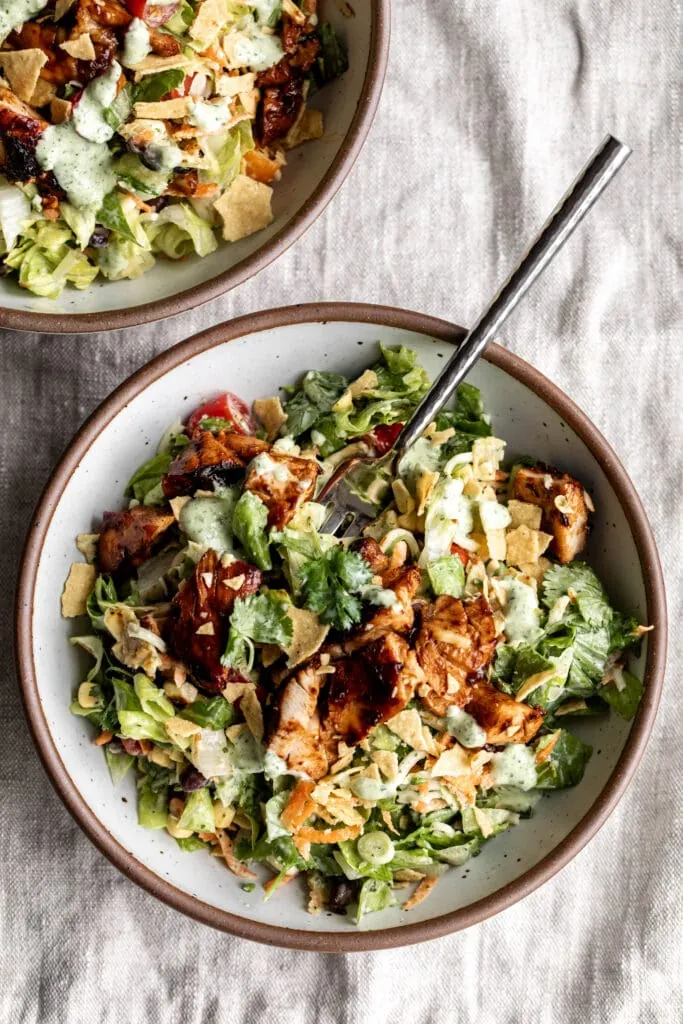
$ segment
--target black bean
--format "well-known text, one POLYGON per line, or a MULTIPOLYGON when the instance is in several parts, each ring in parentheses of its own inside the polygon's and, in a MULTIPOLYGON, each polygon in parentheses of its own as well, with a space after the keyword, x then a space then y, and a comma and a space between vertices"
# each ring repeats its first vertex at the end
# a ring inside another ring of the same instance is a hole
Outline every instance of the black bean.
POLYGON ((184 792, 193 792, 207 786, 207 779, 196 769, 192 766, 188 766, 182 773, 180 777, 180 782, 184 792))
POLYGON ((88 245, 94 248, 103 248, 108 244, 110 236, 110 231, 102 225, 96 225, 95 229, 90 237, 88 245))
POLYGON ((330 882, 330 888, 329 909, 335 913, 342 914, 346 913, 346 907, 356 898, 358 889, 358 883, 350 881, 344 878, 333 878, 330 882))

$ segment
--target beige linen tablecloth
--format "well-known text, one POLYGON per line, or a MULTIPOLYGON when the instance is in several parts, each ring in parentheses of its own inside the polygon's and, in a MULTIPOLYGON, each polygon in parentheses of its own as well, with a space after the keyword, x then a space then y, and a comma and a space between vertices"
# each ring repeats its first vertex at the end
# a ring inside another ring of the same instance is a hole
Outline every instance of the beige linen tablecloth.
POLYGON ((217 1020, 251 1024, 446 1024, 562 1024, 674 1022, 683 1016, 681 984, 681 747, 683 732, 681 481, 683 378, 680 287, 680 4, 657 0, 395 0, 390 69, 379 114, 361 158, 342 191, 307 235, 265 272, 225 297, 183 317, 133 331, 76 338, 1 333, 2 425, 0 432, 0 577, 2 584, 0 792, 0 1021, 4 1024, 208 1024, 217 1020), (33 505, 62 449, 87 414, 127 375, 169 345, 226 318, 271 306, 320 299, 350 299, 402 305, 468 324, 607 129, 631 144, 635 153, 621 176, 503 334, 505 344, 540 368, 579 403, 619 452, 650 513, 668 578, 671 622, 669 679, 652 741, 627 796, 597 837, 559 876, 527 899, 484 925, 422 946, 375 954, 330 957, 265 948, 224 936, 178 915, 128 882, 93 847, 56 798, 34 753, 19 703, 12 660, 10 597, 21 543, 33 505))

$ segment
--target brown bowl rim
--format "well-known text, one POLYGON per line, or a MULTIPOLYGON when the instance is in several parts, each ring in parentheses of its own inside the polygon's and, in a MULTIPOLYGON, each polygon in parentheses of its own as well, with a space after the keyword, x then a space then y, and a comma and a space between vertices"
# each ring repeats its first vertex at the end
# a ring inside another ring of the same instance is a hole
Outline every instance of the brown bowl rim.
POLYGON ((391 14, 391 0, 372 0, 371 36, 367 67, 362 90, 353 118, 339 150, 322 180, 292 219, 272 238, 255 252, 232 267, 207 281, 168 297, 128 308, 90 313, 55 313, 18 310, 0 305, 0 327, 18 331, 57 334, 78 334, 123 329, 163 320, 195 308, 226 293, 258 273, 275 260, 300 238, 323 212, 341 187, 356 162, 374 120, 384 84, 389 53, 391 14))
POLYGON ((379 950, 433 939, 483 921, 528 895, 564 867, 597 832, 621 798, 642 756, 653 725, 662 690, 667 644, 666 602, 662 572, 652 530, 634 486, 610 445, 588 418, 565 393, 522 358, 493 344, 483 357, 524 384, 551 406, 591 450, 622 504, 637 546, 646 592, 648 622, 658 624, 648 643, 644 697, 616 766, 600 795, 568 836, 534 867, 492 894, 465 907, 429 920, 376 931, 332 933, 286 928, 247 919, 216 908, 173 886, 137 861, 110 833, 94 814, 71 779, 54 744, 41 703, 33 658, 32 633, 34 583, 45 537, 68 479, 95 439, 122 408, 166 372, 206 349, 264 330, 303 323, 336 321, 396 327, 455 343, 463 336, 463 328, 421 313, 374 305, 341 302, 300 305, 268 310, 217 325, 177 345, 150 361, 119 386, 93 413, 71 441, 40 498, 28 532, 21 563, 16 603, 15 649, 21 693, 31 732, 43 764, 64 805, 102 853, 130 879, 169 905, 196 920, 239 937, 294 949, 329 952, 379 950))

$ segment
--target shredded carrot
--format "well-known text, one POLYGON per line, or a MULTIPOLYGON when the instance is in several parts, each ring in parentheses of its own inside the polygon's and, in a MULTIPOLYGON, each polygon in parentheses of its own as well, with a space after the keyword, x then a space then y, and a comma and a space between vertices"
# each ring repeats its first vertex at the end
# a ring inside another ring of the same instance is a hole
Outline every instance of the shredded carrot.
POLYGON ((437 883, 438 878, 432 877, 422 879, 411 897, 406 902, 403 906, 404 911, 412 909, 425 900, 437 883))
POLYGON ((331 844, 358 838, 361 833, 361 825, 354 825, 336 829, 324 830, 320 830, 310 827, 300 829, 297 835, 298 839, 303 842, 331 844))
POLYGON ((549 758, 560 736, 560 730, 558 730, 549 741, 541 750, 537 751, 535 759, 536 763, 542 763, 549 758))
POLYGON ((313 812, 316 806, 310 795, 315 787, 315 783, 310 780, 300 779, 293 789, 288 802, 280 816, 283 825, 292 832, 298 829, 313 812))
POLYGON ((390 813, 388 810, 384 810, 380 813, 385 824, 390 831, 396 834, 399 834, 393 823, 393 821, 390 813))
POLYGON ((256 150, 251 150, 244 154, 243 159, 247 176, 259 182, 267 184, 273 180, 279 171, 279 165, 276 160, 272 160, 265 154, 256 150))
POLYGON ((110 731, 102 731, 95 740, 95 745, 101 746, 106 744, 111 741, 113 737, 113 733, 110 731))
POLYGON ((256 879, 257 875, 248 868, 234 856, 232 840, 224 830, 219 830, 217 836, 221 851, 227 867, 237 876, 241 878, 252 880, 256 879))
POLYGON ((210 832, 199 832, 198 835, 199 839, 205 842, 217 842, 217 837, 214 833, 210 832))

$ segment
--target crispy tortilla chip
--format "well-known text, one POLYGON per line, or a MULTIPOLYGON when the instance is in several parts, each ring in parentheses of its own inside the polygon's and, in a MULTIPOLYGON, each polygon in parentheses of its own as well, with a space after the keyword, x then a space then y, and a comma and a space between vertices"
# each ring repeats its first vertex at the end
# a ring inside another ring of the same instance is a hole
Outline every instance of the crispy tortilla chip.
POLYGON ((240 703, 240 709, 253 736, 258 740, 262 740, 264 733, 264 726, 262 709, 254 688, 252 686, 242 697, 240 703))
POLYGON ((40 49, 35 48, 15 51, 0 51, 0 67, 3 71, 14 93, 25 102, 30 102, 35 90, 41 70, 48 61, 47 55, 40 49))
POLYGON ((372 758, 375 763, 388 781, 392 781, 397 778, 399 766, 398 757, 394 751, 381 750, 377 750, 372 753, 372 758))
POLYGON ((70 9, 77 0, 57 0, 54 15, 54 22, 59 21, 70 9))
POLYGON ((437 761, 433 766, 431 772, 432 777, 435 778, 446 776, 451 777, 455 777, 469 774, 471 770, 471 759, 469 753, 463 747, 456 743, 453 747, 449 748, 440 755, 437 761))
POLYGON ((190 38, 208 47, 216 38, 221 30, 229 20, 229 10, 227 0, 203 0, 196 17, 189 30, 190 38))
POLYGON ((188 97, 179 97, 174 99, 156 102, 139 102, 135 104, 135 114, 138 119, 168 120, 181 119, 187 116, 188 112, 188 97))
POLYGON ((245 93, 251 92, 255 87, 256 74, 252 72, 235 76, 223 75, 219 78, 216 84, 216 91, 218 95, 226 97, 233 97, 245 93))
MULTIPOLYGON (((504 529, 499 528, 487 531, 485 535, 488 551, 490 558, 500 561, 505 561, 506 557, 506 535, 504 529)), ((476 552, 482 557, 481 552, 476 552)))
POLYGON ((507 550, 507 564, 513 566, 517 566, 527 563, 533 563, 537 562, 552 540, 552 536, 541 531, 531 529, 523 524, 513 530, 508 531, 506 536, 507 550))
POLYGON ((86 614, 86 602, 95 582, 97 574, 95 567, 87 563, 78 562, 72 564, 64 588, 61 598, 61 610, 62 616, 67 618, 76 617, 86 614))
POLYGON ((291 606, 287 613, 293 624, 293 633, 291 642, 285 649, 288 656, 287 667, 292 668, 309 659, 320 647, 324 641, 329 630, 329 625, 323 625, 316 613, 291 606))
POLYGON ((285 149, 292 149, 306 141, 318 140, 324 133, 324 124, 322 111, 304 108, 300 117, 290 130, 282 143, 285 149))
POLYGON ((68 40, 60 44, 60 48, 72 57, 76 59, 87 61, 94 61, 96 58, 96 52, 91 38, 88 33, 83 33, 75 39, 68 40))
POLYGON ((267 438, 270 442, 276 438, 287 419, 287 414, 285 414, 279 397, 270 397, 254 401, 253 406, 255 414, 263 423, 267 433, 267 438))
POLYGON ((92 563, 96 561, 99 536, 97 533, 89 534, 77 534, 76 541, 76 546, 79 551, 85 558, 87 562, 92 563))
POLYGON ((31 106, 38 108, 45 106, 55 98, 56 94, 56 88, 54 84, 42 78, 39 78, 30 101, 31 106))
POLYGON ((182 54, 171 56, 163 57, 152 54, 139 63, 130 68, 135 74, 136 83, 147 75, 173 69, 188 69, 195 65, 199 66, 194 58, 188 57, 182 54))
POLYGON ((411 747, 416 750, 424 751, 436 757, 439 753, 431 733, 428 728, 424 726, 417 710, 413 708, 402 711, 385 722, 386 726, 411 747))
POLYGON ((226 241, 233 242, 246 237, 264 228, 274 220, 271 206, 272 190, 269 186, 253 180, 245 175, 239 174, 223 195, 214 204, 214 208, 223 220, 223 236, 226 241))
POLYGON ((519 526, 524 525, 534 530, 540 529, 542 514, 542 507, 526 502, 511 499, 508 503, 507 507, 511 517, 510 529, 514 529, 519 526))

